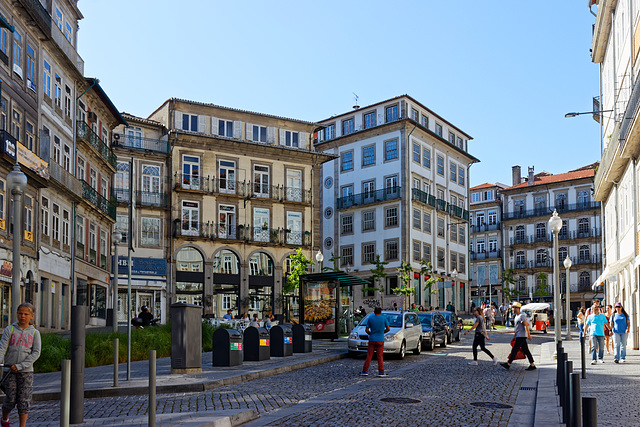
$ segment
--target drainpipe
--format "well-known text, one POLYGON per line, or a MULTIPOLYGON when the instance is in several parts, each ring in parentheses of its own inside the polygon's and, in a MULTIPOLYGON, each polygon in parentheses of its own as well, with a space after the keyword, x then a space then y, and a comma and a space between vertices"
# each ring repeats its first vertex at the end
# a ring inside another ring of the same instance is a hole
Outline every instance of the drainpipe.
MULTIPOLYGON (((635 266, 635 260, 638 255, 638 215, 636 195, 637 189, 636 172, 637 158, 632 158, 632 215, 634 243, 634 264, 635 266)), ((633 337, 633 348, 636 349, 639 347, 638 342, 638 327, 633 327, 632 335, 633 337)), ((631 279, 635 282, 637 277, 636 273, 636 269, 634 266, 631 279)), ((629 291, 629 300, 633 298, 629 291)), ((636 313, 632 312, 632 316, 636 316, 636 313)), ((634 303, 631 307, 635 307, 634 303)), ((630 290, 631 286, 627 287, 630 290)), ((624 304, 626 304, 625 300, 624 304)))

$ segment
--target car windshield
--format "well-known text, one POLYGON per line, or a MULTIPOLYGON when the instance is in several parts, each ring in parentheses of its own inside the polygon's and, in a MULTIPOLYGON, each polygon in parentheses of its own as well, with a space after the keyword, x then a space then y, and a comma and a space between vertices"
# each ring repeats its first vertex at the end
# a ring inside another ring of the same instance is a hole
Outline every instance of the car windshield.
POLYGON ((420 320, 423 325, 431 325, 431 321, 432 315, 430 314, 419 314, 419 316, 420 320))
MULTIPOLYGON (((382 313, 381 315, 385 317, 388 320, 390 327, 402 327, 402 314, 398 313, 399 314, 392 314, 382 313)), ((370 313, 358 324, 363 327, 367 324, 366 323, 370 317, 375 315, 374 313, 370 313)))

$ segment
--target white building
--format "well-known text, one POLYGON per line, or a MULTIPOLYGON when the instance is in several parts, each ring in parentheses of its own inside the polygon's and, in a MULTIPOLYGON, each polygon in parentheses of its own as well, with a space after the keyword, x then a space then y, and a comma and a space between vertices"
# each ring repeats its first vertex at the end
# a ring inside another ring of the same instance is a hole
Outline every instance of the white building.
POLYGON ((338 115, 319 122, 324 127, 318 136, 317 149, 340 157, 323 165, 321 170, 322 194, 322 226, 324 266, 341 269, 363 278, 369 278, 376 255, 386 262, 386 281, 383 292, 369 292, 365 295, 357 288, 351 297, 345 289, 341 299, 344 309, 362 306, 390 308, 395 303, 402 309, 403 299, 390 290, 401 286, 398 270, 402 261, 410 262, 414 272, 412 284, 417 291, 409 300, 419 305, 444 307, 451 300, 459 311, 467 310, 469 297, 468 280, 468 210, 469 166, 478 160, 467 152, 470 136, 408 95, 403 95, 338 115), (421 260, 433 263, 434 275, 440 280, 433 296, 426 295, 424 289, 425 277, 420 277, 421 260), (340 257, 333 265, 331 260, 340 257))

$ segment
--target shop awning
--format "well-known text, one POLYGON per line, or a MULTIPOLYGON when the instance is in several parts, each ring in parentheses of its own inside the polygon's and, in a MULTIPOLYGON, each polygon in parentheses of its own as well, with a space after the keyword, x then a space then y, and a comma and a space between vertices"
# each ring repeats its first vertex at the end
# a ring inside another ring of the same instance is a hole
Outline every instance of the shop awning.
POLYGON ((338 281, 340 284, 340 286, 353 286, 357 285, 370 286, 371 283, 367 281, 342 271, 329 271, 331 272, 326 272, 310 274, 300 276, 300 279, 306 282, 319 281, 338 281))
POLYGON ((608 264, 603 272, 596 280, 592 285, 592 289, 595 290, 595 288, 611 277, 618 274, 620 272, 632 262, 634 258, 633 253, 621 259, 608 264))

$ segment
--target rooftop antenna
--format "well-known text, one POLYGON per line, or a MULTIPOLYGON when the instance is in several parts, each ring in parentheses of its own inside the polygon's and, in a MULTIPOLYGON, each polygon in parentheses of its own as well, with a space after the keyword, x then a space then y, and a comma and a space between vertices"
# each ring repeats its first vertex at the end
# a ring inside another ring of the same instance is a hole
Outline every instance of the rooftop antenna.
POLYGON ((356 110, 360 108, 360 105, 359 107, 358 102, 359 96, 353 92, 352 92, 354 96, 355 104, 353 107, 354 110, 356 110))

